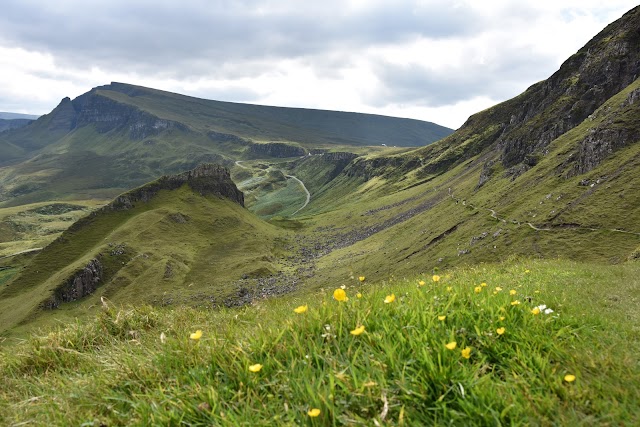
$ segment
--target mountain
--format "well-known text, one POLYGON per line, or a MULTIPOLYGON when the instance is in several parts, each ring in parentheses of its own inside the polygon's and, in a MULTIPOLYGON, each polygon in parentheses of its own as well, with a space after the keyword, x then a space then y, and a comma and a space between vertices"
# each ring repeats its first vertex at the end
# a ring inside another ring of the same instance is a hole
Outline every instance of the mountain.
POLYGON ((18 113, 4 112, 0 112, 0 119, 7 120, 21 119, 26 120, 35 120, 39 118, 40 116, 35 115, 18 113))
MULTIPOLYGON (((464 126, 449 136, 428 146, 394 153, 320 148, 300 143, 264 144, 217 129, 213 135, 226 154, 218 154, 244 194, 243 199, 262 220, 236 203, 221 223, 205 214, 211 207, 191 190, 167 191, 122 213, 99 211, 96 224, 72 228, 23 268, 7 266, 14 279, 5 279, 0 298, 5 307, 20 307, 30 300, 29 310, 15 308, 25 315, 43 309, 42 303, 76 271, 88 268, 91 260, 110 250, 103 245, 125 243, 123 279, 112 279, 80 305, 62 304, 61 309, 78 315, 77 306, 87 311, 101 294, 119 301, 144 301, 162 305, 164 298, 188 304, 242 304, 271 292, 292 291, 303 293, 330 286, 338 286, 363 273, 373 283, 466 264, 471 265, 513 258, 560 258, 605 264, 632 262, 640 258, 640 57, 640 8, 633 9, 593 38, 548 79, 535 84, 521 95, 470 117, 464 126), (293 147, 304 147, 312 153, 294 159, 278 157, 279 152, 290 158, 293 147), (196 217, 189 232, 182 232, 179 218, 196 217), (164 271, 175 272, 174 279, 162 277, 164 271), (230 153, 245 161, 231 162, 230 153), (146 286, 144 293, 132 293, 146 286)), ((51 114, 28 127, 29 132, 60 135, 58 142, 38 148, 34 138, 20 142, 16 135, 27 135, 26 131, 12 133, 13 147, 40 152, 35 158, 11 168, 47 178, 66 155, 82 174, 65 170, 56 179, 92 178, 91 188, 114 186, 113 176, 139 173, 141 163, 150 164, 150 157, 132 157, 132 152, 149 153, 138 141, 158 141, 155 149, 163 148, 152 161, 166 161, 157 170, 188 164, 169 143, 171 135, 188 135, 181 123, 171 101, 153 103, 155 114, 165 110, 164 123, 148 119, 142 107, 150 96, 107 91, 74 101, 66 100, 51 114), (141 106, 127 118, 115 111, 97 120, 90 112, 108 111, 107 105, 116 105, 115 97, 141 106), (87 162, 77 149, 81 144, 103 154, 100 162, 87 162), (110 157, 116 145, 128 158, 110 157), (91 122, 70 132, 68 125, 91 122), (140 125, 131 128, 127 119, 140 125)), ((2 320, 6 326, 15 313, 2 320)), ((208 139, 200 147, 212 147, 208 139)), ((202 158, 194 153, 191 162, 202 158)), ((129 175, 122 185, 134 180, 129 175)))
POLYGON ((228 165, 239 159, 304 156, 311 151, 319 152, 345 148, 358 151, 367 150, 366 146, 422 146, 450 134, 450 129, 428 122, 366 114, 291 108, 272 107, 205 100, 121 83, 112 84, 95 88, 73 100, 66 98, 50 113, 41 117, 30 126, 0 135, 0 165, 5 164, 4 178, 0 178, 0 200, 12 199, 13 204, 46 200, 75 193, 84 198, 106 193, 110 197, 162 175, 192 168, 200 163, 213 161, 228 165))
POLYGON ((0 132, 6 131, 8 130, 17 129, 25 126, 34 121, 30 119, 0 119, 0 132))

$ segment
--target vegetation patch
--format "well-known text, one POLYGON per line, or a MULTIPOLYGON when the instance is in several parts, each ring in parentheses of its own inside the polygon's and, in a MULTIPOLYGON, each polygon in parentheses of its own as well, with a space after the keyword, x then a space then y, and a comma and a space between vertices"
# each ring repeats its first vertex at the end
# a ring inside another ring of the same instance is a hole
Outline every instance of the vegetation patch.
POLYGON ((442 425, 563 425, 596 424, 635 425, 639 422, 640 374, 630 367, 639 364, 638 301, 628 299, 638 287, 638 265, 601 267, 563 262, 524 261, 439 272, 370 285, 363 275, 344 287, 278 300, 264 301, 242 309, 213 311, 188 309, 117 308, 107 302, 94 320, 40 332, 21 344, 6 344, 0 362, 0 421, 7 424, 29 421, 48 425, 173 425, 177 424, 252 425, 442 425))

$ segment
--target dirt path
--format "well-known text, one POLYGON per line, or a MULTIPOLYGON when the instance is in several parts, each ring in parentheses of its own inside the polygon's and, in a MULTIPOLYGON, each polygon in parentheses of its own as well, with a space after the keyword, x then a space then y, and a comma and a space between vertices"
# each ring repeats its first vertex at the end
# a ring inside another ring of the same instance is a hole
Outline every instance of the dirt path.
POLYGON ((235 164, 239 167, 245 169, 249 169, 248 167, 241 165, 241 162, 243 161, 235 161, 235 164))
POLYGON ((44 248, 34 248, 26 250, 25 250, 11 254, 2 256, 0 256, 0 259, 2 259, 11 257, 23 254, 33 252, 40 251, 44 248))
POLYGON ((293 179, 299 183, 302 187, 306 194, 306 200, 302 207, 301 207, 292 214, 290 215, 293 216, 303 209, 309 204, 311 196, 310 192, 308 190, 303 182, 298 178, 292 175, 285 175, 285 177, 293 179))

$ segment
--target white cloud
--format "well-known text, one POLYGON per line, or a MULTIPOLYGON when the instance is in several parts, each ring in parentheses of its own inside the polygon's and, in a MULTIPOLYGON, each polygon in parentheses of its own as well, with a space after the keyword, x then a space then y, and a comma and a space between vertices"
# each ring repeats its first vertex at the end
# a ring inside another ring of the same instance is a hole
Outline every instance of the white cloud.
POLYGON ((609 23, 635 5, 633 1, 620 0, 492 1, 348 1, 299 2, 283 1, 218 1, 184 0, 178 8, 169 2, 116 0, 93 2, 90 11, 83 1, 56 2, 55 8, 45 1, 26 2, 6 0, 0 20, 0 111, 47 113, 65 96, 75 97, 95 86, 120 81, 212 99, 263 104, 366 112, 428 120, 457 129, 469 115, 515 95, 553 73, 561 63, 609 23))

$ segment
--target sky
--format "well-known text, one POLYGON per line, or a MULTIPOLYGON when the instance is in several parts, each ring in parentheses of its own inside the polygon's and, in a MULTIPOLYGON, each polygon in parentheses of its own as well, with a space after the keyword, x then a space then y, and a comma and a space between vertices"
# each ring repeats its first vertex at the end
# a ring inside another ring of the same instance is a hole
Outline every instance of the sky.
POLYGON ((454 129, 461 126, 468 116, 521 93, 532 84, 550 76, 567 59, 607 25, 637 5, 637 0, 489 0, 478 1, 468 0, 331 0, 313 1, 255 0, 55 0, 2 0, 0 20, 0 111, 45 115, 65 97, 75 98, 93 87, 120 81, 208 99, 256 104, 363 112, 431 121, 454 129))

